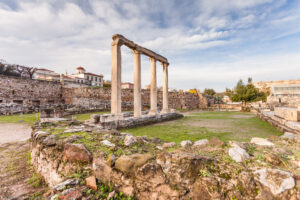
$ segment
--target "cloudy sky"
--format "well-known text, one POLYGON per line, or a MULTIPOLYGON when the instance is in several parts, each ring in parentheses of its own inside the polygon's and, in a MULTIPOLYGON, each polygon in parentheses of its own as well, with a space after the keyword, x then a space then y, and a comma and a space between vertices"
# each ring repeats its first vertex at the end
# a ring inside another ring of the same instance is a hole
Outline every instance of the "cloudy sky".
MULTIPOLYGON (((218 91, 222 91, 227 87, 232 88, 240 78, 252 77, 254 81, 269 80, 295 79, 300 78, 300 0, 294 0, 159 0, 46 0, 0 0, 0 58, 12 63, 51 69, 61 73, 73 73, 76 66, 83 66, 90 72, 103 74, 106 80, 110 80, 111 66, 111 36, 116 33, 121 34, 139 44, 155 51, 168 58, 170 63, 169 74, 170 87, 179 89, 200 88, 214 88, 218 91)), ((133 81, 133 57, 128 48, 122 46, 122 81, 133 81)), ((142 56, 142 81, 144 86, 149 83, 150 75, 150 62, 147 57, 142 56)), ((158 85, 161 85, 162 75, 162 65, 158 65, 158 85)))

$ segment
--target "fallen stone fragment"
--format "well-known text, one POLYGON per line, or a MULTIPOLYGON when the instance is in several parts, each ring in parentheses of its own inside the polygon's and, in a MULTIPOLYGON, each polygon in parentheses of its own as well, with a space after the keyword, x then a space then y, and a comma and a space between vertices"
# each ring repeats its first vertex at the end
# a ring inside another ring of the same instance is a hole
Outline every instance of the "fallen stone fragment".
POLYGON ((214 136, 209 140, 209 145, 216 147, 220 147, 224 145, 224 142, 222 141, 218 138, 214 136))
POLYGON ((67 160, 71 162, 75 161, 86 162, 90 162, 92 159, 92 154, 86 149, 84 145, 80 144, 67 144, 65 145, 64 156, 64 160, 65 162, 67 160))
POLYGON ((108 157, 107 160, 107 164, 112 167, 112 165, 113 167, 117 158, 116 157, 112 152, 108 157))
POLYGON ((57 137, 56 135, 51 135, 47 137, 42 141, 42 143, 43 145, 48 146, 55 146, 56 145, 57 137))
POLYGON ((54 200, 58 198, 59 196, 60 195, 57 194, 53 195, 50 199, 50 200, 54 200))
POLYGON ((177 144, 174 142, 167 142, 169 143, 165 143, 161 146, 164 148, 168 148, 175 147, 177 144))
POLYGON ((53 189, 57 190, 58 191, 62 190, 66 187, 65 186, 71 185, 75 185, 79 184, 79 180, 77 179, 69 179, 65 181, 54 186, 53 189))
POLYGON ((109 166, 104 158, 105 157, 100 156, 95 158, 94 158, 92 166, 94 171, 95 177, 96 175, 97 180, 103 183, 110 183, 111 179, 111 176, 112 168, 109 166))
POLYGON ((269 188, 272 193, 272 194, 277 195, 285 191, 286 190, 293 188, 295 185, 295 181, 291 174, 288 172, 276 169, 268 169, 264 168, 264 169, 257 170, 253 173, 258 175, 258 181, 264 185, 265 186, 269 188))
POLYGON ((138 141, 133 137, 135 136, 127 135, 126 134, 124 141, 124 145, 129 146, 130 146, 136 143, 138 141))
POLYGON ((128 155, 123 155, 119 158, 117 159, 115 164, 115 168, 119 170, 125 174, 133 175, 136 172, 137 168, 143 165, 149 160, 153 158, 153 156, 149 154, 134 154, 127 156, 128 155))
POLYGON ((114 146, 116 145, 107 140, 103 140, 101 143, 106 146, 112 147, 116 147, 114 146))
POLYGON ((199 140, 195 142, 194 142, 193 146, 196 147, 198 147, 203 146, 208 144, 210 142, 206 139, 202 139, 200 140, 199 140))
POLYGON ((300 141, 300 135, 288 132, 285 132, 284 135, 280 136, 282 138, 290 139, 300 141))
POLYGON ((274 143, 273 143, 266 139, 262 138, 255 137, 251 139, 251 143, 261 146, 274 146, 274 143))
POLYGON ((85 179, 86 182, 86 185, 95 191, 97 191, 97 187, 96 180, 95 176, 91 176, 85 179))
POLYGON ((84 130, 81 128, 68 128, 66 129, 65 129, 64 133, 72 133, 81 132, 84 130))
POLYGON ((111 191, 113 192, 110 192, 107 198, 107 200, 111 200, 112 199, 116 196, 116 192, 115 191, 111 191))
POLYGON ((193 146, 192 145, 193 143, 189 140, 184 140, 186 141, 181 141, 180 143, 181 147, 193 146))
POLYGON ((230 157, 237 162, 242 162, 249 158, 250 157, 248 153, 245 150, 238 146, 236 146, 231 148, 230 148, 228 152, 230 157))
POLYGON ((37 131, 34 135, 35 140, 40 139, 38 138, 44 137, 50 135, 50 133, 43 131, 37 131))
POLYGON ((82 192, 78 190, 74 190, 70 192, 65 195, 63 195, 59 196, 59 199, 62 200, 81 200, 82 198, 82 192))

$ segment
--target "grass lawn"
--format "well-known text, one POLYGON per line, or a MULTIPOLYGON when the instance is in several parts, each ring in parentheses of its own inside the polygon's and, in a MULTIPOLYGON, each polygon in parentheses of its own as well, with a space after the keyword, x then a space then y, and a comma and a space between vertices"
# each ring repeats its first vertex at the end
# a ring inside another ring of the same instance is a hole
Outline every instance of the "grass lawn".
POLYGON ((136 136, 144 136, 157 137, 167 141, 173 141, 178 143, 183 140, 189 140, 194 141, 205 138, 208 139, 215 136, 224 141, 234 140, 239 141, 249 141, 253 137, 262 137, 266 138, 272 135, 281 135, 281 133, 268 123, 261 120, 251 113, 237 112, 199 112, 197 113, 190 113, 190 115, 178 120, 151 125, 147 126, 120 130, 123 132, 131 133, 136 136))
MULTIPOLYGON (((23 114, 22 117, 19 115, 1 116, 0 117, 0 123, 26 123, 31 125, 35 123, 36 119, 36 113, 31 113, 33 114, 23 114), (24 122, 20 122, 21 118, 23 121, 24 122)), ((74 115, 75 119, 79 121, 83 122, 88 119, 90 119, 90 116, 93 114, 103 114, 108 112, 89 112, 91 113, 79 114, 74 115)), ((66 116, 66 118, 70 118, 73 116, 66 116)))

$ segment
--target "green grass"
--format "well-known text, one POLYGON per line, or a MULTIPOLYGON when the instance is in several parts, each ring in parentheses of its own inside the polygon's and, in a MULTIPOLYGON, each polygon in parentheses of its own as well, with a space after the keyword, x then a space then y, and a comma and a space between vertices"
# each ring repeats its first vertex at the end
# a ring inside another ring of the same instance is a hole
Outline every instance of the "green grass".
MULTIPOLYGON (((0 116, 0 123, 26 123, 32 125, 35 123, 36 119, 36 113, 31 113, 33 114, 14 115, 6 116, 0 116), (19 121, 22 120, 24 121, 19 121)), ((76 120, 83 122, 86 120, 90 119, 90 116, 93 114, 104 114, 109 112, 89 112, 91 113, 80 114, 72 115, 74 116, 76 120)), ((73 116, 66 116, 66 118, 70 118, 73 116)))
POLYGON ((157 137, 163 139, 161 140, 179 143, 180 141, 187 140, 195 141, 201 139, 209 139, 214 136, 218 137, 220 140, 225 141, 233 140, 240 141, 249 141, 253 137, 261 137, 266 138, 272 135, 281 135, 281 133, 268 123, 261 120, 252 114, 251 113, 233 112, 202 112, 198 113, 193 113, 194 116, 189 116, 182 119, 171 122, 128 129, 127 128, 120 131, 125 132, 131 133, 136 136, 142 136, 157 137), (236 118, 242 115, 249 118, 236 118), (204 120, 207 125, 207 123, 211 126, 206 126, 205 124, 201 124, 204 120), (199 122, 199 125, 194 125, 195 122, 199 122), (223 123, 227 128, 222 127, 223 123), (212 128, 215 124, 217 128, 212 128), (218 124, 222 123, 221 125, 218 124))
POLYGON ((36 120, 36 114, 34 113, 32 114, 15 115, 5 116, 0 116, 0 123, 21 123, 34 124, 34 123, 36 120), (20 122, 21 118, 23 121, 24 122, 20 122))

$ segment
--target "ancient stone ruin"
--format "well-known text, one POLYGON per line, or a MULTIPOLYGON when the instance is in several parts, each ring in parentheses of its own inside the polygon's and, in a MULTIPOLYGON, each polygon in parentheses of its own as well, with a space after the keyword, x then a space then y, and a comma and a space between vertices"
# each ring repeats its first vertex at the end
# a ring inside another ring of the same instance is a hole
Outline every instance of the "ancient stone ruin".
POLYGON ((99 123, 106 128, 124 128, 142 125, 174 119, 182 117, 182 115, 174 112, 170 113, 168 105, 168 68, 169 64, 166 58, 129 40, 123 36, 115 33, 112 38, 113 39, 112 46, 112 64, 111 87, 111 114, 102 116, 98 115, 94 115, 90 121, 93 123, 99 123), (134 107, 133 116, 127 113, 122 113, 121 88, 121 78, 122 72, 121 59, 121 46, 124 45, 131 49, 134 56, 134 101, 133 99, 134 107), (142 115, 141 78, 141 54, 148 56, 151 62, 150 106, 150 112, 143 113, 148 115, 142 115), (158 112, 157 105, 157 89, 156 66, 156 61, 162 62, 163 70, 163 103, 161 112, 158 112))

